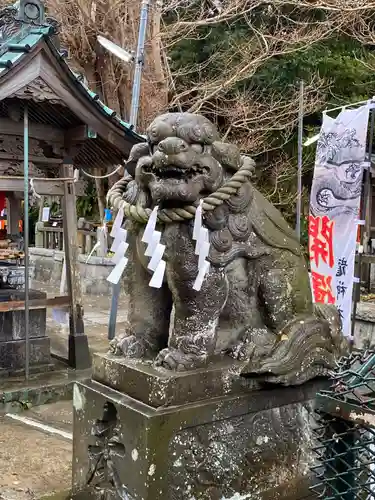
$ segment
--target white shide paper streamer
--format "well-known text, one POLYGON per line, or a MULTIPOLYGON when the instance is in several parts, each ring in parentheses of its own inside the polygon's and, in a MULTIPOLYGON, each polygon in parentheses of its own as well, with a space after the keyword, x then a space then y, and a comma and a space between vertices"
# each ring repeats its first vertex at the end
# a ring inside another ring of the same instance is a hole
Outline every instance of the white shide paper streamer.
POLYGON ((207 228, 202 227, 201 226, 200 231, 197 241, 196 240, 195 253, 196 255, 200 255, 203 245, 204 242, 209 242, 209 233, 207 228))
POLYGON ((128 260, 126 257, 122 257, 118 263, 116 265, 110 274, 107 278, 107 281, 113 284, 117 284, 119 281, 124 271, 127 264, 128 260))
POLYGON ((208 256, 210 247, 209 238, 209 234, 208 229, 201 225, 199 230, 199 234, 196 243, 195 250, 195 254, 198 255, 198 275, 192 288, 197 291, 200 291, 205 277, 209 270, 210 264, 206 259, 208 256))
POLYGON ((129 246, 128 242, 122 241, 119 245, 116 251, 116 252, 112 258, 112 262, 115 264, 118 264, 122 257, 124 257, 125 254, 129 246))
POLYGON ((161 237, 161 232, 155 230, 157 221, 158 206, 155 206, 150 216, 143 234, 142 242, 147 243, 147 247, 145 251, 145 256, 151 257, 147 268, 154 272, 148 286, 154 288, 161 288, 163 282, 166 266, 166 262, 162 258, 166 247, 160 243, 161 237))
POLYGON ((150 243, 151 240, 152 242, 153 233, 154 235, 157 219, 158 206, 155 206, 150 216, 148 221, 142 238, 142 242, 146 243, 150 243))
POLYGON ((199 270, 198 275, 194 283, 193 288, 196 291, 200 291, 205 277, 208 272, 209 272, 210 264, 209 262, 205 260, 202 266, 199 270))
POLYGON ((198 240, 200 232, 202 225, 202 212, 203 200, 201 200, 199 206, 197 207, 194 220, 193 237, 194 240, 198 240))
POLYGON ((201 246, 200 249, 198 263, 198 270, 202 270, 200 269, 206 264, 204 264, 206 259, 208 256, 210 247, 210 243, 207 241, 203 241, 201 246))
POLYGON ((123 208, 120 208, 118 212, 114 221, 110 235, 111 237, 115 238, 117 233, 118 229, 120 229, 123 223, 124 216, 124 212, 123 208))
POLYGON ((114 237, 114 240, 111 247, 111 251, 116 253, 112 256, 112 261, 115 265, 115 266, 110 274, 106 280, 113 284, 117 284, 121 278, 122 275, 129 260, 125 257, 125 253, 130 245, 126 242, 127 234, 127 230, 121 228, 123 220, 123 215, 120 217, 116 216, 116 219, 110 235, 114 237))
POLYGON ((145 256, 152 257, 153 254, 157 246, 160 242, 161 238, 161 232, 157 231, 154 231, 151 241, 148 244, 147 248, 145 252, 145 256))
POLYGON ((114 240, 110 249, 111 252, 116 252, 121 242, 126 241, 127 237, 127 230, 123 229, 120 227, 115 234, 114 239, 114 240))
POLYGON ((161 288, 162 285, 166 267, 166 263, 164 260, 160 260, 151 279, 149 283, 149 286, 155 288, 161 288))
POLYGON ((159 243, 156 247, 154 252, 148 265, 148 269, 149 269, 154 272, 155 272, 159 264, 162 259, 165 249, 165 245, 163 245, 159 243))

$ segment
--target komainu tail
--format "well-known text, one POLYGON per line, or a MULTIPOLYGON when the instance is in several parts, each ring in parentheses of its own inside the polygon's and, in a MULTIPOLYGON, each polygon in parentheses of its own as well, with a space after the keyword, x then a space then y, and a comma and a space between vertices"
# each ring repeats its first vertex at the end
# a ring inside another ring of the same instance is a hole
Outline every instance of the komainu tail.
POLYGON ((264 374, 266 382, 288 385, 299 385, 313 378, 320 376, 327 376, 335 367, 338 360, 344 355, 348 353, 349 344, 342 334, 340 317, 337 310, 334 306, 322 304, 315 304, 313 316, 299 316, 285 326, 279 336, 279 340, 268 357, 261 362, 260 366, 254 371, 257 375, 264 374))

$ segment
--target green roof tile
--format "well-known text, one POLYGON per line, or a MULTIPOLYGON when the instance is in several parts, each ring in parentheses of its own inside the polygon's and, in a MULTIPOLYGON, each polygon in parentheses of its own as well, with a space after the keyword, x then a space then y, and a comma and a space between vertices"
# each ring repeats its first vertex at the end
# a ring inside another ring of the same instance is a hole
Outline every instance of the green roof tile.
POLYGON ((3 67, 9 68, 13 66, 16 62, 24 56, 24 53, 20 52, 7 51, 2 55, 0 57, 0 66, 3 67))

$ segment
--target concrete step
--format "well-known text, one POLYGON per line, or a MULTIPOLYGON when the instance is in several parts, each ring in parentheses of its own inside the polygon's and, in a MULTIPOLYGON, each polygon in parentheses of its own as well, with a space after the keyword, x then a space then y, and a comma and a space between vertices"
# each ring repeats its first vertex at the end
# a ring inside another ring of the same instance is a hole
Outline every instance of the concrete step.
POLYGON ((53 436, 60 437, 68 441, 72 441, 74 437, 69 426, 69 430, 64 429, 65 426, 54 423, 52 426, 50 423, 45 422, 40 418, 36 418, 32 416, 28 416, 21 414, 15 414, 7 413, 5 416, 19 423, 32 428, 49 435, 53 436))
POLYGON ((18 413, 38 405, 56 402, 62 400, 72 400, 73 386, 74 382, 90 378, 91 370, 77 371, 73 370, 56 361, 55 370, 45 373, 31 375, 27 382, 23 377, 8 378, 0 380, 0 415, 6 413, 18 413))

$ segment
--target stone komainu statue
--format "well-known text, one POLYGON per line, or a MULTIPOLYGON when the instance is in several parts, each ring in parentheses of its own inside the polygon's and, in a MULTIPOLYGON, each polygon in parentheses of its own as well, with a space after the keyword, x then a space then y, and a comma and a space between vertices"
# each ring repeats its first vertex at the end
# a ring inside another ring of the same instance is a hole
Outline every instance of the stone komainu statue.
POLYGON ((277 210, 255 189, 250 180, 255 165, 250 158, 242 156, 236 146, 221 142, 215 126, 203 116, 186 113, 170 113, 156 118, 147 131, 147 142, 134 146, 127 164, 127 174, 109 193, 109 200, 115 208, 123 207, 127 218, 129 262, 125 278, 129 295, 128 328, 123 336, 114 340, 111 345, 112 352, 132 358, 155 358, 156 364, 172 370, 188 370, 203 366, 215 359, 215 355, 227 355, 239 360, 241 374, 262 376, 266 381, 285 384, 300 384, 333 368, 336 359, 346 352, 347 344, 341 333, 339 316, 334 306, 312 304, 308 273, 300 247, 294 233, 277 210), (155 204, 160 208, 158 220, 165 250, 166 270, 162 289, 154 289, 149 286, 151 275, 147 268, 149 259, 144 256, 146 246, 141 241, 147 218, 155 204), (210 269, 199 292, 192 289, 198 270, 198 258, 195 254, 195 242, 192 238, 194 213, 203 198, 203 224, 209 231, 210 248, 209 255, 210 269))

